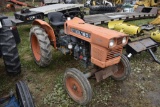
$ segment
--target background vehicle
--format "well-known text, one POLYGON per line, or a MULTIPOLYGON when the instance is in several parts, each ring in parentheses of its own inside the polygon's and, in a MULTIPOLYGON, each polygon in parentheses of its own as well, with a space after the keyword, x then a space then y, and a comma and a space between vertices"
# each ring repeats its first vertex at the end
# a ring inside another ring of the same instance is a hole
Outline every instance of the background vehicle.
POLYGON ((16 84, 16 94, 15 94, 12 92, 10 92, 10 94, 5 96, 1 98, 0 99, 0 106, 3 107, 35 107, 34 104, 31 93, 30 92, 28 87, 25 82, 21 81, 18 81, 16 84), (16 97, 17 95, 17 99, 16 97))
POLYGON ((37 19, 33 22, 33 26, 30 30, 30 39, 31 47, 34 59, 37 64, 42 67, 45 67, 49 65, 52 59, 52 52, 50 46, 51 45, 56 49, 60 51, 65 55, 68 54, 72 55, 77 60, 81 60, 86 67, 90 66, 92 62, 93 66, 94 64, 93 70, 85 74, 75 68, 70 68, 65 71, 64 78, 64 84, 67 91, 71 98, 75 101, 82 105, 86 105, 92 98, 92 89, 90 84, 88 78, 92 76, 95 76, 98 82, 110 76, 117 80, 123 80, 127 78, 131 70, 129 62, 127 58, 122 53, 123 47, 126 43, 127 45, 128 37, 126 34, 104 28, 89 24, 85 23, 81 18, 75 17, 72 19, 65 20, 66 18, 64 14, 59 12, 48 13, 48 17, 50 25, 44 21, 37 19), (51 27, 53 25, 54 29, 51 27))
POLYGON ((90 14, 100 14, 107 13, 120 12, 124 10, 125 7, 126 9, 126 5, 129 6, 134 2, 131 0, 87 0, 87 3, 86 1, 85 6, 90 8, 90 14))
POLYGON ((18 51, 17 46, 16 44, 20 43, 20 40, 18 31, 16 27, 17 26, 13 26, 12 23, 6 16, 0 15, 0 57, 3 57, 4 63, 4 64, 6 68, 7 73, 12 74, 17 74, 21 72, 21 67, 18 51))

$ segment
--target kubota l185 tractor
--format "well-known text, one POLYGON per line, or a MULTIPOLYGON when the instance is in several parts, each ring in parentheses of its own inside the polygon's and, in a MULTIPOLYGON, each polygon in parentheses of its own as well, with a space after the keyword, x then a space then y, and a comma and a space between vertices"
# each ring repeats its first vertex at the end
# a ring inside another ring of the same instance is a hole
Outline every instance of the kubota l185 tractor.
POLYGON ((35 61, 39 66, 44 67, 50 64, 52 59, 52 55, 50 45, 51 45, 56 49, 60 51, 64 54, 71 54, 74 58, 78 60, 82 60, 82 61, 86 67, 90 65, 91 62, 94 66, 94 70, 84 74, 79 70, 75 68, 70 68, 65 71, 64 78, 64 85, 68 93, 73 100, 82 105, 85 105, 92 100, 92 89, 90 84, 88 78, 92 76, 95 76, 98 82, 110 76, 117 80, 122 80, 126 79, 129 74, 131 69, 130 66, 129 61, 126 56, 122 55, 123 46, 127 44, 128 40, 128 36, 126 34, 93 25, 85 23, 81 18, 75 17, 72 19, 68 18, 65 20, 64 14, 59 12, 48 13, 49 22, 50 24, 42 20, 37 19, 33 22, 33 26, 30 30, 30 39, 31 47, 35 61), (55 29, 51 28, 52 25, 55 29))

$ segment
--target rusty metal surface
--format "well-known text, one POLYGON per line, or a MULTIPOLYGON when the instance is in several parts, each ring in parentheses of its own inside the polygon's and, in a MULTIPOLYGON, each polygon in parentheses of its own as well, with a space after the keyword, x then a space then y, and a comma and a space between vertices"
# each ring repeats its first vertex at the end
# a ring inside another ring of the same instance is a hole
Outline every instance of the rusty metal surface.
MULTIPOLYGON (((105 23, 108 23, 109 21, 118 20, 132 20, 139 19, 148 18, 152 18, 156 17, 157 14, 151 13, 144 13, 130 12, 131 13, 127 12, 128 13, 122 12, 117 12, 113 13, 100 14, 92 15, 88 15, 84 16, 85 23, 86 22, 92 24, 97 25, 105 23)), ((12 22, 16 23, 14 24, 19 24, 24 23, 17 20, 12 19, 12 22)))
POLYGON ((114 13, 99 14, 93 15, 88 15, 84 17, 84 20, 88 23, 95 24, 93 25, 98 25, 104 23, 108 23, 109 21, 118 20, 123 20, 121 19, 126 20, 133 20, 137 19, 150 18, 156 17, 157 14, 153 13, 144 13, 132 12, 128 13, 127 11, 127 13, 123 12, 116 12, 114 13))
POLYGON ((33 8, 35 7, 24 2, 22 2, 18 0, 5 0, 8 2, 12 3, 16 5, 29 7, 33 8))
POLYGON ((118 71, 118 66, 117 65, 113 65, 113 66, 108 67, 99 71, 95 73, 95 75, 97 82, 100 82, 101 80, 105 79, 113 74, 113 73, 118 71))
POLYGON ((129 46, 133 48, 136 52, 140 52, 145 50, 150 47, 157 45, 156 41, 155 43, 151 38, 148 38, 141 40, 129 43, 128 44, 129 46))
POLYGON ((158 44, 151 39, 152 38, 146 38, 148 39, 144 39, 140 41, 143 45, 147 48, 151 46, 158 44))
POLYGON ((58 12, 59 11, 60 12, 64 10, 66 10, 66 11, 70 9, 73 9, 83 7, 83 5, 81 4, 51 4, 53 5, 48 5, 40 7, 35 8, 31 8, 30 11, 37 12, 41 12, 45 14, 46 15, 51 12, 58 12))
POLYGON ((144 50, 146 50, 146 48, 143 44, 138 41, 135 42, 129 43, 128 44, 129 46, 133 48, 136 52, 140 52, 144 50))
POLYGON ((142 12, 146 13, 157 14, 157 12, 158 8, 156 7, 150 7, 138 6, 135 10, 135 12, 140 12, 138 13, 142 12))

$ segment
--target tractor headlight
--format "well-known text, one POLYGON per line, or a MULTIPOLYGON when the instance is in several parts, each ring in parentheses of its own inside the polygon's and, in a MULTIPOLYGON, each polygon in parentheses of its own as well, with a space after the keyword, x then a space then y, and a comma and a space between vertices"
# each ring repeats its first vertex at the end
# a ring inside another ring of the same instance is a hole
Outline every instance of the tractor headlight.
POLYGON ((71 17, 67 17, 67 20, 71 20, 71 17))
POLYGON ((2 24, 0 20, 0 28, 2 28, 2 24))
POLYGON ((113 47, 115 44, 115 40, 113 39, 112 38, 109 42, 109 47, 113 47))
POLYGON ((127 37, 123 37, 122 42, 122 44, 126 44, 127 40, 127 37))

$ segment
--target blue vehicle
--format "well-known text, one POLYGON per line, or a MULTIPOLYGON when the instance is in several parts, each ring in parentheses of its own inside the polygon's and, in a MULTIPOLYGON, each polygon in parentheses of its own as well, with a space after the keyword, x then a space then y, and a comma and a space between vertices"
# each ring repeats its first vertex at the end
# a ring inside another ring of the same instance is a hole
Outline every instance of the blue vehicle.
POLYGON ((14 93, 12 92, 8 95, 7 95, 2 98, 0 98, 0 107, 35 107, 33 100, 28 87, 25 82, 21 81, 20 81, 16 83, 16 94, 12 94, 14 93))

